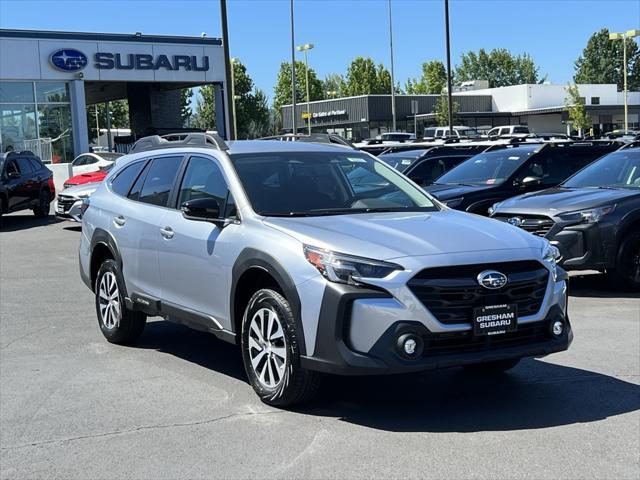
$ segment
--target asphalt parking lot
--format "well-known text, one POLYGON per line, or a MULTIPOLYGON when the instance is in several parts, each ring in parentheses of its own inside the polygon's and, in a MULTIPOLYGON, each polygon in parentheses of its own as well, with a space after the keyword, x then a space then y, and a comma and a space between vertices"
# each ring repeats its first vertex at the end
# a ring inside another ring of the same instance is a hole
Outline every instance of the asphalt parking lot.
POLYGON ((41 221, 26 213, 8 216, 0 236, 0 473, 1 479, 54 478, 96 479, 101 478, 442 478, 640 478, 640 297, 610 290, 602 275, 572 277, 570 307, 575 336, 571 350, 544 359, 528 359, 508 374, 492 378, 474 378, 457 369, 397 377, 327 378, 321 396, 312 404, 296 411, 283 411, 261 404, 245 379, 239 350, 208 335, 156 319, 149 323, 137 347, 121 347, 106 343, 98 328, 92 295, 79 278, 77 262, 78 226, 51 218, 41 221))

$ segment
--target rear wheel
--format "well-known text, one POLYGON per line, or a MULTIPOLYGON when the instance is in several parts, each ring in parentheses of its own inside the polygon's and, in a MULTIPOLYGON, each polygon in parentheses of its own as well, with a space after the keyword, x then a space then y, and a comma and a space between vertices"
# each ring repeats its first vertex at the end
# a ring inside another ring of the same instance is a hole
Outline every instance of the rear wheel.
POLYGON ((473 373, 488 374, 494 374, 504 372, 513 368, 520 362, 520 358, 516 358, 514 359, 509 359, 483 363, 468 365, 464 367, 466 371, 473 373))
POLYGON ((243 319, 241 338, 242 354, 246 372, 252 387, 262 401, 270 405, 284 407, 302 403, 312 398, 318 390, 321 374, 304 369, 300 365, 299 338, 300 333, 296 329, 293 312, 287 300, 278 292, 268 289, 261 289, 254 294, 247 305, 243 319))
POLYGON ((33 210, 35 216, 39 218, 43 218, 49 215, 50 209, 50 192, 47 190, 42 190, 40 193, 38 204, 33 210))
POLYGON ((139 338, 145 328, 146 316, 141 312, 137 312, 127 309, 124 300, 124 288, 118 265, 113 259, 107 259, 102 264, 98 272, 95 287, 95 301, 98 320, 100 328, 104 336, 109 342, 117 344, 132 344, 139 338))
POLYGON ((623 238, 618 254, 615 270, 611 273, 615 282, 621 287, 627 289, 640 290, 640 231, 635 231, 628 234, 623 238))

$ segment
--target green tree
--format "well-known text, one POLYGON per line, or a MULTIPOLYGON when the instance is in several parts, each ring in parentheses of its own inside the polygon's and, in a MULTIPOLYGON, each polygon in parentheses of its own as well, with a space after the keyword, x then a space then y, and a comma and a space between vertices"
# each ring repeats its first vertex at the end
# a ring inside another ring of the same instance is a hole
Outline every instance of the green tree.
POLYGON ((234 93, 236 97, 236 114, 237 136, 238 139, 254 138, 258 136, 263 136, 269 127, 269 118, 268 99, 262 90, 254 90, 254 85, 253 81, 247 72, 246 66, 237 61, 233 63, 234 75, 234 93))
POLYGON ((195 113, 193 117, 192 126, 202 130, 211 130, 215 128, 215 122, 216 118, 215 113, 215 94, 213 85, 204 85, 199 88, 196 105, 195 113))
MULTIPOLYGON (((87 122, 89 133, 89 141, 93 142, 97 139, 96 122, 96 106, 97 108, 98 126, 101 130, 107 128, 107 118, 106 114, 107 110, 105 102, 88 106, 86 110, 87 114, 87 122)), ((130 128, 128 100, 123 99, 109 102, 109 107, 111 123, 111 128, 130 128)))
POLYGON ((377 67, 371 58, 356 57, 351 63, 348 69, 346 77, 345 94, 349 96, 372 94, 389 94, 391 89, 391 75, 381 62, 377 67))
MULTIPOLYGON (((282 61, 274 90, 274 109, 280 114, 281 107, 292 103, 291 86, 291 63, 282 61)), ((300 104, 306 102, 306 68, 304 62, 296 61, 296 103, 300 104)), ((316 72, 311 68, 309 68, 309 88, 311 101, 320 100, 324 98, 324 87, 323 83, 317 76, 316 72)))
POLYGON ((567 96, 565 99, 565 104, 567 108, 569 118, 572 123, 574 129, 578 130, 578 132, 583 132, 592 127, 592 120, 586 110, 585 103, 585 99, 581 97, 577 86, 569 84, 567 88, 567 96))
MULTIPOLYGON (((616 83, 619 89, 623 89, 623 42, 619 40, 613 41, 609 39, 609 30, 604 28, 592 35, 582 53, 575 62, 575 68, 574 83, 616 83)), ((640 51, 636 42, 627 38, 628 86, 629 90, 640 90, 640 51)))
POLYGON ((405 90, 407 94, 441 94, 446 85, 446 70, 444 64, 438 60, 426 62, 422 63, 422 74, 420 79, 408 79, 405 85, 405 90))
POLYGON ((193 91, 190 87, 185 89, 181 89, 180 93, 181 109, 181 117, 183 125, 187 125, 190 121, 193 114, 191 106, 191 100, 193 96, 193 91))
POLYGON ((461 55, 461 63, 456 67, 455 74, 456 82, 475 80, 488 80, 490 88, 529 83, 536 83, 538 78, 538 69, 533 60, 527 53, 515 56, 505 49, 494 49, 487 53, 484 49, 480 49, 477 53, 470 51, 461 55))
POLYGON ((343 96, 345 95, 345 91, 346 83, 343 75, 337 74, 330 74, 325 77, 323 84, 323 88, 324 98, 328 99, 343 96))
MULTIPOLYGON (((432 113, 436 113, 436 121, 438 126, 449 126, 449 118, 448 99, 446 94, 441 94, 440 99, 439 97, 435 104, 432 113)), ((459 110, 459 104, 453 100, 452 105, 452 110, 453 114, 452 117, 455 125, 456 114, 457 114, 459 110)))

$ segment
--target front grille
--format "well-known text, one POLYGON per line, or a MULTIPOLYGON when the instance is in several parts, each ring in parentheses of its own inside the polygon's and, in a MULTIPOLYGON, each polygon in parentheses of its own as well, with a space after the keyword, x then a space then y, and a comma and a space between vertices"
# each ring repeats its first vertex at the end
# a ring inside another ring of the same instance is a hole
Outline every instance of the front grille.
POLYGON ((58 205, 63 207, 64 211, 66 212, 77 200, 76 198, 68 196, 60 195, 58 195, 57 200, 58 205))
POLYGON ((500 214, 493 217, 492 218, 505 222, 508 222, 529 232, 542 237, 546 236, 547 234, 555 224, 554 220, 546 216, 524 215, 513 214, 513 215, 500 214), (513 218, 512 222, 508 221, 513 218))
POLYGON ((408 282, 408 286, 414 294, 433 315, 443 324, 452 324, 471 323, 474 308, 490 305, 509 304, 516 304, 519 317, 536 314, 541 308, 547 286, 549 271, 538 261, 519 261, 500 263, 452 266, 426 269, 420 272, 408 282), (508 283, 498 290, 490 290, 478 284, 477 277, 483 270, 496 270, 508 276, 508 283))
POLYGON ((440 334, 434 334, 430 336, 424 337, 425 345, 423 356, 434 356, 489 351, 545 342, 552 339, 549 328, 549 323, 545 321, 519 325, 517 330, 498 335, 484 336, 474 336, 471 331, 440 334))

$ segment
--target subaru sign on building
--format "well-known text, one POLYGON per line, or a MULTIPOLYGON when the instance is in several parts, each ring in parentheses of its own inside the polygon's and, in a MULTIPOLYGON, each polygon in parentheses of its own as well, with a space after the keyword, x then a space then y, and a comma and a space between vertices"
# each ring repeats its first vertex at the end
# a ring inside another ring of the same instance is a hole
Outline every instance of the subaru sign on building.
MULTIPOLYGON (((213 85, 216 98, 216 125, 210 126, 223 135, 227 130, 227 112, 223 93, 225 72, 222 42, 219 38, 162 36, 135 34, 111 34, 9 30, 0 30, 0 105, 2 122, 0 126, 0 147, 3 152, 9 149, 26 149, 35 151, 48 163, 69 163, 76 155, 89 151, 88 109, 95 112, 93 106, 119 100, 128 100, 131 137, 135 138, 151 133, 164 133, 182 128, 180 90, 208 84, 213 85)), ((102 123, 101 129, 109 126, 102 123)))

